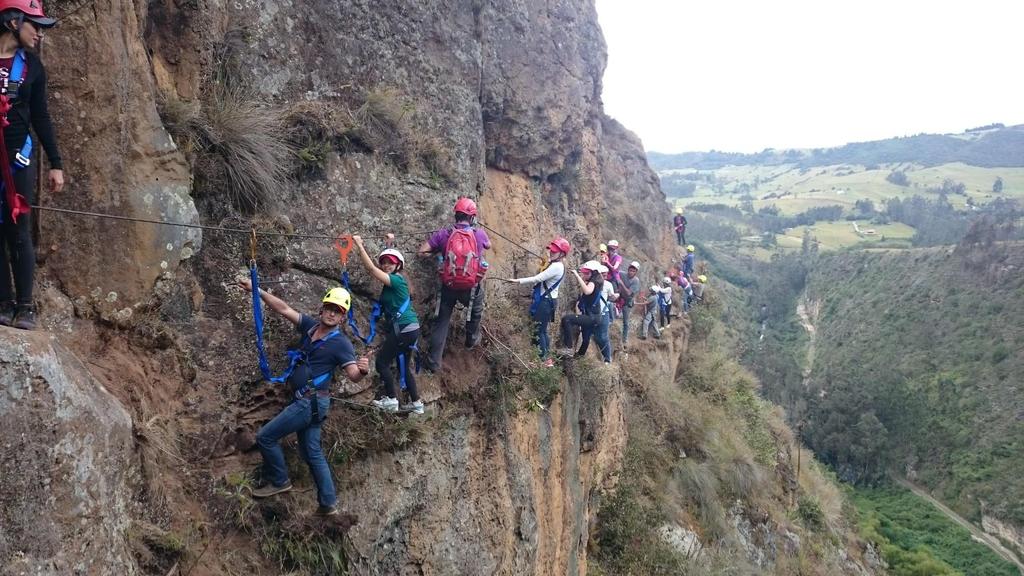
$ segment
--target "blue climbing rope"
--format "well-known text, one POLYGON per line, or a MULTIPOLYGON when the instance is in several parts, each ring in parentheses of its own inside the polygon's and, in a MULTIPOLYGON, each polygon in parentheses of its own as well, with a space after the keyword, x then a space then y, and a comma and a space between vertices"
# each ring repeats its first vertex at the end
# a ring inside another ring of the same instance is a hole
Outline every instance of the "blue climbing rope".
MULTIPOLYGON (((373 301, 373 306, 368 321, 369 331, 365 337, 362 336, 354 317, 354 313, 351 306, 347 313, 347 322, 355 337, 368 346, 376 336, 376 325, 382 313, 382 309, 379 301, 373 301)), ((341 278, 342 285, 351 294, 349 275, 347 270, 343 270, 341 278)))
POLYGON ((266 355, 263 337, 263 324, 262 303, 260 295, 259 279, 257 267, 254 260, 250 266, 250 276, 252 291, 252 299, 256 345, 258 356, 259 367, 264 379, 273 381, 273 377, 271 373, 269 363, 266 355))

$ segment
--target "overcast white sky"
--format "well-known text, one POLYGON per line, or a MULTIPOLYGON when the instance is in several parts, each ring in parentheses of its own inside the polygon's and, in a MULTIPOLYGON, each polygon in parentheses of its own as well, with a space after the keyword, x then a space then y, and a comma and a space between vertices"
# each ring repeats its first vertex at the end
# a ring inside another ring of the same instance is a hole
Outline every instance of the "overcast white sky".
POLYGON ((603 95, 606 112, 640 135, 648 150, 667 152, 712 149, 753 153, 765 148, 818 147, 920 133, 954 132, 999 121, 1008 125, 1024 123, 1024 3, 1020 0, 861 0, 842 2, 821 0, 596 0, 600 22, 609 48, 603 95))

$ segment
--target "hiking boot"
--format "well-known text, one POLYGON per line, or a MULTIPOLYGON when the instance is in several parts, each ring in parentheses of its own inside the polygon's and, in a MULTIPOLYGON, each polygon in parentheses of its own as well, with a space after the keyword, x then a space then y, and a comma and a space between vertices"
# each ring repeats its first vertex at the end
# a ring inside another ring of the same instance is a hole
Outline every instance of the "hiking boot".
POLYGON ((34 330, 36 327, 36 318, 34 310, 31 306, 23 306, 19 305, 18 307, 13 326, 18 329, 27 330, 34 330))
POLYGON ((425 372, 429 374, 434 374, 438 372, 440 367, 430 356, 425 355, 421 356, 420 368, 425 372))
POLYGON ((371 403, 373 407, 389 412, 397 412, 399 408, 399 404, 398 399, 385 396, 379 399, 374 399, 371 403))
POLYGON ((411 414, 421 415, 424 414, 425 410, 422 400, 417 400, 410 403, 403 404, 399 407, 403 412, 407 412, 411 414))
POLYGON ((274 486, 271 482, 265 485, 252 491, 252 496, 255 498, 266 498, 281 493, 289 491, 292 489, 292 484, 289 482, 282 486, 274 486))
POLYGON ((9 301, 0 303, 0 325, 7 326, 11 326, 13 323, 16 311, 15 304, 11 301, 9 301))
POLYGON ((319 505, 315 513, 318 516, 325 517, 336 516, 339 512, 337 506, 329 506, 319 505))
POLYGON ((467 335, 465 346, 466 348, 471 350, 477 347, 480 343, 482 339, 481 331, 477 331, 475 335, 471 336, 467 335))
POLYGON ((549 368, 554 367, 555 363, 553 358, 548 358, 543 362, 543 366, 549 368))

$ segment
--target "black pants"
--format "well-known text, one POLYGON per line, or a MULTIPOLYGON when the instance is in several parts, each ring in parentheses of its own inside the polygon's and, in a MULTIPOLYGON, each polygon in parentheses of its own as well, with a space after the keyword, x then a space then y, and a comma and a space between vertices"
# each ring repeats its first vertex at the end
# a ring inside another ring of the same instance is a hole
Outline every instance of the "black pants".
POLYGON ((671 310, 672 304, 670 303, 664 306, 659 308, 659 323, 660 327, 665 327, 671 320, 671 310))
POLYGON ((440 369, 444 350, 450 326, 451 316, 457 302, 470 308, 470 318, 466 325, 466 347, 470 348, 478 343, 480 339, 480 325, 484 303, 484 292, 482 283, 471 289, 458 291, 445 287, 441 287, 439 313, 431 332, 431 348, 430 352, 431 368, 436 370, 440 369))
MULTIPOLYGON (((11 222, 10 207, 6 206, 6 201, 0 201, 3 222, 0 226, 0 284, 0 302, 16 301, 20 305, 31 305, 33 301, 33 280, 35 264, 35 253, 32 240, 30 214, 22 214, 16 223, 11 222), (14 289, 12 293, 12 272, 14 289)), ((34 166, 15 171, 13 175, 17 191, 31 203, 34 183, 34 166)), ((6 193, 0 193, 1 198, 6 193)))
POLYGON ((681 230, 677 230, 676 232, 677 240, 678 245, 682 246, 686 244, 685 233, 685 229, 681 230))
POLYGON ((388 397, 397 398, 395 379, 391 369, 392 361, 399 370, 402 370, 398 359, 399 355, 404 355, 405 380, 406 388, 411 401, 419 400, 414 373, 415 353, 413 349, 419 338, 420 329, 397 334, 390 328, 386 333, 385 341, 376 356, 375 367, 381 378, 385 393, 388 397))
POLYGON ((607 321, 605 315, 597 314, 584 315, 580 314, 565 314, 561 320, 561 338, 563 347, 574 347, 576 332, 578 327, 583 337, 582 343, 575 355, 580 356, 585 355, 589 347, 590 340, 593 335, 596 339, 607 362, 610 358, 610 350, 606 350, 608 346, 606 326, 602 325, 607 321))

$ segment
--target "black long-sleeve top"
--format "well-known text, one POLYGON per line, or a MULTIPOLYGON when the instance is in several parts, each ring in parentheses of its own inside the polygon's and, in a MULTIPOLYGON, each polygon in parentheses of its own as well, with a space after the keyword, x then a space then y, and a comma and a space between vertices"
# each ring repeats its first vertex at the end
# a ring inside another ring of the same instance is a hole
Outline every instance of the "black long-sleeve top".
POLYGON ((7 115, 10 125, 4 129, 4 139, 11 159, 22 147, 29 130, 29 122, 35 133, 34 144, 44 149, 52 169, 62 169, 62 163, 57 144, 56 136, 48 109, 45 68, 36 54, 25 51, 25 55, 27 71, 23 82, 18 90, 14 105, 7 115))

